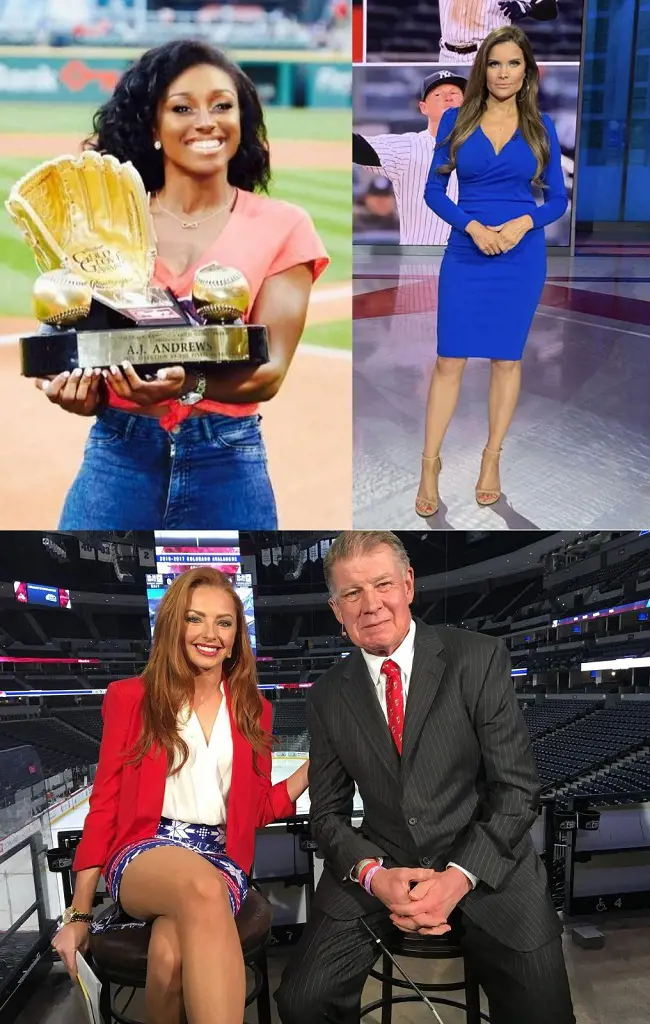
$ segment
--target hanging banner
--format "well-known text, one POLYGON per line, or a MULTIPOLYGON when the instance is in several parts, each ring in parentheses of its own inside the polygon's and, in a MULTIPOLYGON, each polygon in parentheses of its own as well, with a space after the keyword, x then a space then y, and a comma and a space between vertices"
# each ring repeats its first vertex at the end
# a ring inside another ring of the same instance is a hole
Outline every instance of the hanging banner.
POLYGON ((97 557, 99 561, 108 562, 112 562, 112 555, 111 544, 107 542, 103 542, 98 548, 97 553, 97 557))
POLYGON ((139 563, 141 567, 155 567, 155 553, 153 548, 139 548, 139 563))

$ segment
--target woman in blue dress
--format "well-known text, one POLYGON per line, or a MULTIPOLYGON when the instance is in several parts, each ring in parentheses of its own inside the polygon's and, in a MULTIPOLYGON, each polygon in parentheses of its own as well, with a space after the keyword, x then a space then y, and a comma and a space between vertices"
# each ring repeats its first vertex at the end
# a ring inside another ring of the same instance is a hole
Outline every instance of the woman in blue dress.
POLYGON ((462 107, 446 111, 441 119, 425 191, 426 204, 453 227, 439 275, 437 360, 429 390, 421 480, 415 505, 418 514, 425 518, 437 512, 441 446, 457 402, 466 359, 478 356, 492 360, 488 403, 489 431, 476 490, 478 505, 492 505, 500 498, 499 457, 519 396, 522 353, 546 278, 546 249, 544 227, 564 215, 568 201, 562 172, 560 147, 552 120, 538 109, 539 72, 528 39, 517 26, 506 26, 491 33, 481 45, 471 72, 462 107), (458 206, 445 195, 449 176, 455 168, 459 183, 458 206), (537 206, 534 189, 541 188, 543 203, 537 206))

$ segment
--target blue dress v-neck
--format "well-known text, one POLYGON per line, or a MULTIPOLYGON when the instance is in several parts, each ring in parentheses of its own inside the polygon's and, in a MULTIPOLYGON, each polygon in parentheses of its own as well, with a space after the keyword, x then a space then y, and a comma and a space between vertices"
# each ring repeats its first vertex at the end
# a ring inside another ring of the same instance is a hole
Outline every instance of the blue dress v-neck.
POLYGON ((456 156, 459 187, 458 206, 445 195, 449 176, 438 172, 438 168, 447 163, 450 155, 449 138, 459 111, 453 109, 445 112, 439 124, 434 155, 425 189, 425 202, 440 217, 452 225, 452 229, 440 270, 438 300, 438 355, 445 357, 478 357, 507 360, 520 360, 534 314, 540 299, 546 276, 546 248, 544 227, 564 215, 568 202, 561 164, 561 152, 554 125, 548 114, 542 116, 550 144, 550 160, 542 176, 545 186, 542 206, 536 204, 531 181, 536 168, 535 156, 518 129, 498 154, 480 126, 458 149, 456 156), (464 229, 474 219, 486 226, 498 225, 528 213, 535 225, 512 250, 493 256, 484 255, 464 229))

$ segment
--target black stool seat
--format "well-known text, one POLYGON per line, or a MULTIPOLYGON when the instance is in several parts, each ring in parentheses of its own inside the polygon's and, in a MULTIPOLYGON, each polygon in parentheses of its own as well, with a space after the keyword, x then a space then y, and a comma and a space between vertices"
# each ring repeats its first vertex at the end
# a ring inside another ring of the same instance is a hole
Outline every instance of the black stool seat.
MULTIPOLYGON (((100 1008, 103 1024, 137 1024, 132 1019, 116 1009, 111 994, 111 984, 134 989, 145 987, 148 949, 151 933, 151 924, 142 927, 121 929, 90 935, 90 952, 97 975, 102 984, 100 1008)), ((253 985, 246 998, 246 1006, 256 1002, 259 1024, 272 1024, 266 955, 266 946, 271 936, 272 906, 262 893, 251 882, 245 899, 235 919, 245 964, 252 974, 253 985)), ((98 922, 111 911, 109 907, 97 916, 98 922)))
MULTIPOLYGON (((127 928, 90 935, 90 952, 97 965, 112 976, 119 976, 135 986, 145 985, 148 946, 151 934, 151 924, 138 928, 127 928)), ((247 895, 235 920, 244 958, 253 954, 269 940, 272 921, 272 907, 263 895, 253 888, 249 888, 247 895)), ((97 916, 98 921, 107 916, 112 908, 108 907, 97 916)))
POLYGON ((382 940, 386 949, 395 956, 419 957, 429 959, 448 959, 461 958, 463 954, 458 933, 452 927, 451 931, 441 935, 428 936, 415 933, 405 933, 396 928, 392 930, 386 938, 382 940))
MULTIPOLYGON (((481 1012, 478 980, 463 953, 457 919, 452 915, 450 920, 451 930, 443 935, 430 936, 403 932, 393 927, 382 939, 383 948, 394 957, 403 957, 436 960, 463 959, 465 980, 440 984, 416 982, 420 990, 430 998, 433 1003, 465 1010, 467 1024, 480 1024, 481 1020, 489 1021, 489 1017, 481 1012), (465 1002, 447 998, 439 993, 464 991, 465 1002)), ((370 971, 370 976, 382 983, 381 998, 363 1006, 360 1015, 361 1020, 371 1013, 381 1009, 381 1024, 392 1024, 392 1005, 407 1002, 419 1002, 420 998, 398 972, 388 955, 382 951, 381 971, 376 968, 370 971), (410 991, 410 995, 394 993, 394 988, 410 991)), ((412 978, 412 972, 406 967, 408 975, 412 978)))

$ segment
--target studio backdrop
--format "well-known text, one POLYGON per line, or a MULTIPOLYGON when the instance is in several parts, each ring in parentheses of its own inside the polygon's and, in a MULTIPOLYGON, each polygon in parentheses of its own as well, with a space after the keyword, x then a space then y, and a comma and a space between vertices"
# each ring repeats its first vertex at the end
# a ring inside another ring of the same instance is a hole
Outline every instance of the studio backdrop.
MULTIPOLYGON (((428 122, 418 109, 422 79, 439 69, 468 78, 475 53, 458 54, 451 61, 449 48, 479 44, 491 30, 510 22, 506 11, 526 11, 525 17, 517 17, 516 23, 529 37, 540 69, 540 108, 554 120, 562 152, 562 167, 570 200, 566 215, 546 229, 547 245, 568 247, 571 243, 575 206, 574 186, 583 26, 583 2, 569 4, 563 0, 514 0, 440 0, 426 5, 426 14, 418 0, 389 4, 366 0, 366 61, 353 67, 353 130, 372 142, 372 136, 423 132, 428 122)), ((424 202, 423 196, 410 195, 414 180, 421 181, 421 175, 415 175, 408 145, 400 147, 405 159, 380 167, 368 168, 355 163, 353 171, 353 239, 356 244, 395 245, 400 243, 400 222, 396 195, 401 198, 401 205, 424 202)), ((417 243, 437 245, 439 239, 426 237, 417 243)))

